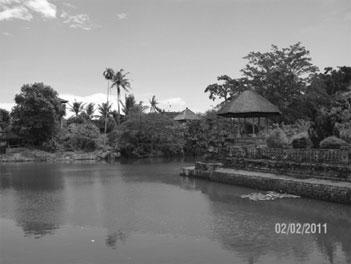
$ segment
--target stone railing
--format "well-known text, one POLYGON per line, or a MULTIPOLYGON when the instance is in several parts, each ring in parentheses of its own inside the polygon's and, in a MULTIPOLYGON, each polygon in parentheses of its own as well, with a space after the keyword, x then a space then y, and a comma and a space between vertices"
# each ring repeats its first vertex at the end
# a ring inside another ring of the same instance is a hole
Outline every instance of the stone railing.
POLYGON ((276 149, 264 147, 260 148, 258 147, 228 146, 225 151, 225 156, 230 157, 240 158, 255 159, 260 159, 280 161, 288 161, 302 163, 313 163, 334 164, 351 165, 351 161, 350 156, 351 153, 349 149, 276 149))

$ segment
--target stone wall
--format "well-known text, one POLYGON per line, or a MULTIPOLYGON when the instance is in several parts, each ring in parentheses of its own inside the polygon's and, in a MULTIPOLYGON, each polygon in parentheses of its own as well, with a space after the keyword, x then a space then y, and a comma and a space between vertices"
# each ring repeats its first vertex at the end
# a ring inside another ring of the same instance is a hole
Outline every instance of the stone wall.
POLYGON ((225 147, 217 149, 207 156, 206 161, 218 161, 223 162, 225 167, 232 168, 255 171, 268 172, 283 174, 300 178, 308 178, 331 179, 339 181, 351 181, 351 149, 274 149, 265 147, 229 145, 225 147))
POLYGON ((232 168, 256 171, 267 172, 292 176, 298 178, 308 178, 329 179, 339 181, 351 181, 351 166, 336 164, 310 163, 302 163, 289 161, 285 161, 262 159, 249 159, 243 158, 227 157, 224 162, 224 167, 232 168))
POLYGON ((305 163, 312 163, 335 164, 342 164, 347 165, 351 163, 350 150, 346 149, 285 149, 261 147, 245 147, 229 146, 226 151, 228 157, 236 157, 252 159, 264 159, 282 161, 287 161, 305 163))
POLYGON ((196 177, 206 179, 213 181, 230 184, 248 187, 256 189, 274 191, 285 193, 293 194, 305 197, 322 200, 347 204, 351 204, 351 183, 342 184, 325 180, 303 179, 298 179, 287 176, 283 177, 269 173, 251 172, 245 172, 237 170, 221 168, 218 163, 209 163, 197 162, 193 168, 184 168, 183 172, 183 176, 196 177))

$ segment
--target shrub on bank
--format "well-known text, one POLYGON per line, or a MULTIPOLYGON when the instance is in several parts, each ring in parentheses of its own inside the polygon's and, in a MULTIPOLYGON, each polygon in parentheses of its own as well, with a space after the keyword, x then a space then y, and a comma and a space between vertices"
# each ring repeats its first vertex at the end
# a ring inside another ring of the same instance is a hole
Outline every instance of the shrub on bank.
POLYGON ((340 138, 349 143, 351 143, 351 121, 348 122, 342 123, 340 123, 336 124, 336 128, 338 131, 340 138))
POLYGON ((73 123, 68 126, 66 130, 62 131, 61 136, 61 140, 66 150, 71 150, 93 151, 101 146, 99 129, 95 125, 90 122, 86 122, 81 124, 73 123))
POLYGON ((312 146, 312 141, 311 141, 307 132, 303 132, 292 136, 291 140, 291 144, 293 148, 304 149, 313 147, 312 146))
POLYGON ((185 139, 184 152, 189 155, 201 155, 205 153, 210 149, 218 148, 222 147, 227 144, 227 140, 230 140, 230 137, 233 137, 236 132, 234 126, 233 121, 229 119, 218 116, 215 111, 209 111, 199 120, 193 121, 186 124, 185 129, 185 133, 184 135, 185 139))
POLYGON ((289 144, 289 141, 285 133, 282 129, 278 128, 275 128, 266 139, 266 143, 269 148, 287 148, 289 144))
POLYGON ((143 114, 132 116, 118 127, 115 131, 111 132, 109 136, 109 143, 113 146, 125 157, 135 157, 168 156, 182 155, 184 142, 183 135, 183 130, 180 125, 165 115, 158 113, 151 113, 149 114, 143 114))
POLYGON ((334 136, 331 136, 326 138, 320 142, 320 148, 325 149, 340 149, 340 148, 345 146, 349 146, 349 144, 343 140, 334 136))

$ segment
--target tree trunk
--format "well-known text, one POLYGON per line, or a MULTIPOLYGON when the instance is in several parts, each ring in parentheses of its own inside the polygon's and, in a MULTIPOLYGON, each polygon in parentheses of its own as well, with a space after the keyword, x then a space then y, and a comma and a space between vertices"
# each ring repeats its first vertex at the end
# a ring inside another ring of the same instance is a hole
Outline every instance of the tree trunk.
MULTIPOLYGON (((107 123, 108 111, 105 111, 105 120, 104 124, 105 122, 104 131, 105 136, 107 133, 107 123)), ((107 91, 107 95, 106 108, 108 108, 109 100, 109 80, 108 82, 107 91)))
POLYGON ((117 125, 121 124, 120 123, 120 106, 119 102, 120 98, 120 88, 121 87, 117 86, 117 104, 118 112, 117 121, 117 125))

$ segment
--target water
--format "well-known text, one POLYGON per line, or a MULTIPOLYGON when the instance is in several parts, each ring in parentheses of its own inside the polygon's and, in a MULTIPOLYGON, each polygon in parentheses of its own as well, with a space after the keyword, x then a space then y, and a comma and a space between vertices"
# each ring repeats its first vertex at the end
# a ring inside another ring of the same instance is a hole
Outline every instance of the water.
POLYGON ((170 263, 315 263, 351 263, 351 207, 337 204, 305 199, 280 199, 272 201, 253 201, 239 197, 255 191, 251 189, 209 182, 197 179, 188 179, 177 176, 181 167, 190 164, 181 162, 139 161, 134 163, 118 164, 91 163, 59 164, 0 164, 0 264, 43 263, 141 263, 145 264, 170 263), (275 222, 327 223, 327 234, 301 235, 281 235, 274 232, 275 222))

